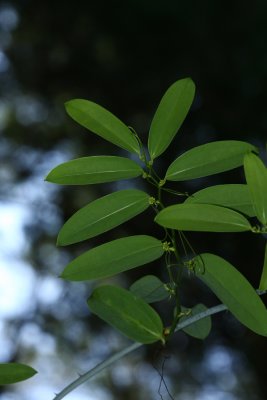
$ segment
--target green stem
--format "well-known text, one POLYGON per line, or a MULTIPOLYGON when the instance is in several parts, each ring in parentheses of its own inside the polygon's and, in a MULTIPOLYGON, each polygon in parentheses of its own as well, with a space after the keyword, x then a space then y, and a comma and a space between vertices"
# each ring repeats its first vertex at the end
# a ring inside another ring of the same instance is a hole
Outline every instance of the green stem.
MULTIPOLYGON (((168 339, 171 339, 170 338, 175 331, 175 330, 180 318, 181 309, 180 296, 180 290, 183 267, 181 264, 180 266, 177 270, 177 274, 175 280, 175 302, 176 300, 175 309, 175 313, 170 330, 170 335, 169 333, 168 339)), ((177 246, 176 239, 176 234, 175 230, 171 230, 172 240, 172 244, 174 249, 174 253, 176 258, 177 263, 179 263, 180 259, 180 257, 177 246)))
POLYGON ((70 384, 67 386, 59 393, 56 396, 53 400, 61 400, 78 387, 84 383, 89 380, 94 376, 98 374, 103 370, 122 358, 126 355, 132 352, 142 346, 142 344, 138 343, 133 343, 133 344, 127 347, 115 354, 111 356, 104 361, 100 363, 90 370, 80 376, 70 384))
POLYGON ((178 196, 182 196, 189 197, 188 193, 186 191, 185 193, 176 191, 165 187, 162 187, 162 190, 167 192, 178 196))
MULTIPOLYGON (((65 397, 75 389, 98 374, 106 368, 122 358, 126 355, 143 346, 143 344, 139 343, 133 343, 133 344, 123 349, 117 353, 108 358, 104 361, 100 363, 79 377, 67 386, 59 393, 55 396, 53 400, 60 400, 65 397)), ((196 315, 190 317, 179 323, 173 332, 177 332, 194 323, 208 316, 227 310, 227 306, 223 304, 219 304, 200 313, 196 315)), ((267 290, 262 291, 258 290, 256 291, 260 296, 267 293, 267 290)))
POLYGON ((160 185, 158 185, 158 200, 162 205, 162 199, 161 195, 162 193, 162 189, 160 185))
MULTIPOLYGON (((56 395, 53 400, 60 400, 65 397, 75 389, 98 374, 105 369, 128 354, 139 348, 144 345, 140 343, 133 343, 133 344, 123 349, 117 353, 108 358, 104 361, 100 363, 79 377, 70 384, 64 388, 61 392, 56 395)), ((211 308, 203 312, 191 317, 180 323, 175 327, 175 332, 179 331, 201 319, 202 319, 210 315, 218 313, 227 309, 225 305, 221 304, 211 308)))

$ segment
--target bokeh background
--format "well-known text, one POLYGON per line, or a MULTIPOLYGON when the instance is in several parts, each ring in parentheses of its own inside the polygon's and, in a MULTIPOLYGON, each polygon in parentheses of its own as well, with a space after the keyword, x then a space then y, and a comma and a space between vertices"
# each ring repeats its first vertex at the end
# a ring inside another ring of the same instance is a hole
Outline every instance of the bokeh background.
MULTIPOLYGON (((60 187, 44 182, 44 178, 51 168, 64 161, 82 156, 103 154, 124 155, 122 151, 80 127, 65 115, 64 102, 73 98, 88 98, 107 108, 138 132, 144 141, 156 106, 167 87, 176 80, 188 76, 192 77, 197 87, 197 94, 189 115, 176 139, 157 167, 161 173, 177 155, 190 148, 212 140, 236 139, 249 141, 259 147, 262 157, 266 159, 265 146, 267 135, 267 1, 261 0, 252 2, 211 0, 196 1, 165 0, 65 1, 1 0, 0 5, 0 302, 0 362, 18 361, 32 365, 40 373, 27 382, 0 388, 0 400, 52 400, 55 393, 83 372, 130 343, 126 339, 91 315, 85 303, 95 283, 67 283, 58 278, 66 263, 89 246, 127 234, 143 233, 154 234, 152 224, 144 226, 142 217, 138 217, 118 229, 103 235, 99 239, 66 248, 57 248, 55 244, 57 233, 64 221, 78 209, 99 196, 121 188, 116 184, 81 187, 60 187)), ((179 332, 164 352, 156 346, 143 348, 120 362, 68 396, 69 400, 170 399, 164 384, 159 391, 163 361, 165 382, 173 398, 185 400, 262 400, 267 398, 266 373, 267 341, 242 327, 228 312, 214 317, 212 334, 203 342, 179 332)), ((238 268, 257 287, 263 260, 264 238, 247 234, 198 234, 187 235, 197 252, 210 251, 225 257, 238 268)), ((184 280, 183 301, 189 307, 200 301, 209 306, 219 303, 214 296, 192 277, 184 280)), ((242 169, 207 178, 195 180, 178 188, 192 192, 213 184, 245 181, 242 169)), ((142 273, 138 269, 114 278, 112 282, 127 286, 142 273)), ((146 266, 146 271, 162 275, 160 264, 146 266)), ((158 307, 168 321, 168 302, 158 307)), ((125 182, 124 187, 131 186, 133 182, 125 182)))

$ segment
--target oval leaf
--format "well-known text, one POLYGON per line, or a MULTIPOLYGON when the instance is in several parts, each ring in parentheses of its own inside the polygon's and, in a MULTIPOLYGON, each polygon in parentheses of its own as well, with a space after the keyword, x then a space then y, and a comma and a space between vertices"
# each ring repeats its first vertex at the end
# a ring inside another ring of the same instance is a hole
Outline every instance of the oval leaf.
POLYGON ((259 289, 264 291, 267 290, 267 244, 266 242, 265 248, 265 252, 263 268, 261 277, 260 282, 259 289))
POLYGON ((194 98, 195 90, 195 84, 190 78, 186 78, 177 81, 171 85, 164 95, 157 109, 152 121, 149 133, 148 144, 149 152, 152 160, 154 159, 164 152, 171 142, 182 124, 190 108, 194 98))
POLYGON ((256 151, 255 147, 248 143, 240 141, 229 140, 227 141, 217 141, 205 144, 194 148, 184 153, 175 160, 169 167, 166 173, 165 179, 172 181, 181 181, 203 177, 233 169, 243 164, 243 158, 246 153, 250 151, 256 151))
POLYGON ((35 375, 38 372, 31 367, 23 364, 15 363, 0 363, 0 385, 12 384, 18 382, 28 379, 35 375))
POLYGON ((68 264, 61 276, 62 278, 73 281, 79 281, 103 278, 108 277, 133 268, 143 265, 161 257, 164 252, 162 242, 153 237, 144 235, 137 235, 118 239, 105 243, 90 250, 81 255, 68 264))
POLYGON ((169 297, 169 293, 166 289, 165 284, 157 277, 153 275, 146 275, 139 279, 130 286, 130 290, 134 295, 139 297, 143 299, 146 303, 151 303, 163 300, 169 297))
POLYGON ((114 156, 91 156, 72 160, 61 164, 56 167, 47 175, 46 180, 47 181, 58 184, 71 185, 81 185, 103 183, 132 178, 142 175, 143 171, 141 167, 133 161, 127 158, 114 156))
POLYGON ((101 106, 93 102, 82 99, 74 99, 65 103, 66 110, 70 117, 78 123, 86 128, 110 142, 124 149, 134 153, 140 154, 139 143, 131 131, 126 125, 110 112, 101 106))
POLYGON ((246 179, 249 189, 252 201, 254 205, 255 213, 258 219, 263 225, 267 225, 267 170, 265 166, 258 156, 252 153, 245 155, 244 160, 244 166, 246 179))
POLYGON ((219 232, 237 232, 248 231, 252 229, 250 224, 246 218, 241 214, 230 209, 214 205, 206 204, 178 204, 166 208, 159 212, 155 219, 155 222, 162 226, 183 231, 196 231, 219 232))
POLYGON ((57 245, 67 245, 79 242, 91 238, 109 230, 136 216, 149 207, 149 195, 143 191, 132 189, 115 192, 98 199, 92 202, 75 213, 64 225, 58 234, 57 245))
MULTIPOLYGON (((211 323, 211 318, 212 317, 208 316, 204 318, 203 318, 198 321, 195 322, 183 329, 184 332, 193 337, 196 338, 204 340, 209 334, 211 329, 212 324, 211 323)), ((180 322, 184 321, 189 318, 193 316, 197 315, 207 310, 206 306, 202 304, 198 304, 192 308, 191 313, 187 316, 181 317, 179 321, 180 322)), ((182 307, 182 311, 186 310, 186 308, 182 307)))
POLYGON ((247 185, 241 184, 227 184, 223 185, 217 185, 205 188, 195 193, 191 196, 186 199, 185 202, 187 204, 194 204, 198 203, 205 204, 210 204, 227 207, 235 210, 245 214, 250 217, 254 217, 255 213, 247 185))
POLYGON ((198 274, 198 276, 215 294, 228 308, 233 315, 243 324, 253 331, 263 336, 267 336, 267 311, 264 304, 254 289, 242 274, 228 262, 222 258, 212 254, 206 253, 201 255, 201 261, 200 260, 200 256, 195 258, 195 262, 204 262, 205 269, 203 274, 198 274))
POLYGON ((91 311, 99 317, 131 339, 141 343, 152 343, 160 340, 164 342, 163 331, 163 325, 161 319, 154 309, 141 299, 131 293, 131 292, 121 288, 113 286, 103 286, 94 290, 94 291, 88 301, 88 304, 91 311))

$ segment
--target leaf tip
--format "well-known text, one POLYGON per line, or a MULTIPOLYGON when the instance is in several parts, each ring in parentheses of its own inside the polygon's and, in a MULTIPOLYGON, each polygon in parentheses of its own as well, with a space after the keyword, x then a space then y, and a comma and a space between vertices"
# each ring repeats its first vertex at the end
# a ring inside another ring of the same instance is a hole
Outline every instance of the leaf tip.
POLYGON ((51 171, 50 170, 47 174, 44 179, 45 182, 53 183, 57 184, 58 183, 56 177, 55 178, 56 173, 55 175, 55 169, 58 167, 53 168, 51 171))
POLYGON ((195 88, 195 84, 193 79, 191 78, 193 77, 187 76, 189 77, 185 77, 184 80, 190 82, 190 84, 192 84, 195 88))
POLYGON ((70 117, 72 117, 71 112, 71 107, 74 106, 78 99, 73 99, 66 101, 64 104, 65 109, 67 113, 70 117))
POLYGON ((45 176, 44 181, 45 182, 53 183, 53 181, 51 179, 51 173, 50 172, 45 176))
POLYGON ((64 105, 66 109, 67 109, 69 105, 74 101, 72 100, 66 100, 68 101, 64 102, 64 105))
POLYGON ((67 275, 64 269, 61 274, 57 276, 61 279, 67 280, 68 278, 68 273, 67 275))

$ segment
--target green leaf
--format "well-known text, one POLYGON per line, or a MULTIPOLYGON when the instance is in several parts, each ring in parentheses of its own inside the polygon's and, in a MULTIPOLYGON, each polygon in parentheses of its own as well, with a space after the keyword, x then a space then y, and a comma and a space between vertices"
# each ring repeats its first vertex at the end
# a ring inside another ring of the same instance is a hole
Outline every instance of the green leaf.
MULTIPOLYGON (((192 337, 204 340, 209 334, 211 329, 211 318, 212 317, 208 316, 204 318, 203 318, 198 321, 197 321, 185 328, 183 328, 183 331, 192 337)), ((202 304, 198 304, 192 308, 191 313, 187 316, 181 317, 179 321, 180 322, 184 321, 189 318, 193 316, 197 315, 207 310, 206 306, 202 304)), ((182 307, 182 311, 184 311, 187 309, 184 307, 182 307)))
POLYGON ((241 273, 228 262, 222 258, 216 255, 206 253, 195 258, 196 264, 201 263, 202 267, 202 260, 205 266, 204 273, 198 273, 198 277, 203 281, 228 308, 233 315, 243 324, 253 331, 263 336, 267 336, 267 311, 264 304, 251 285, 241 273))
POLYGON ((88 100, 80 99, 74 99, 65 103, 66 110, 70 117, 78 123, 86 128, 110 142, 124 149, 134 153, 140 154, 139 143, 131 131, 126 125, 110 112, 101 106, 88 100))
POLYGON ((178 204, 166 208, 159 212, 155 219, 158 224, 167 228, 176 229, 182 231, 196 231, 219 232, 237 232, 248 231, 252 229, 251 225, 243 215, 233 210, 215 205, 205 204, 178 204))
POLYGON ((245 155, 244 160, 244 166, 246 179, 249 189, 252 201, 254 205, 255 212, 258 219, 263 225, 267 225, 267 170, 265 166, 259 157, 252 153, 245 155))
POLYGON ((190 78, 186 78, 177 81, 168 88, 161 101, 157 109, 151 124, 148 141, 148 148, 152 160, 162 154, 170 144, 183 122, 189 110, 194 98, 195 90, 195 84, 190 78))
POLYGON ((139 279, 130 286, 130 290, 134 295, 139 297, 143 299, 146 303, 151 303, 163 300, 169 297, 169 294, 164 283, 157 277, 153 275, 146 275, 139 279))
POLYGON ((127 158, 115 156, 91 156, 72 160, 59 165, 50 171, 45 180, 51 182, 58 184, 71 185, 81 185, 103 183, 132 178, 142 175, 143 171, 141 167, 133 161, 127 158))
POLYGON ((267 290, 267 242, 265 246, 265 250, 264 263, 262 273, 260 281, 259 289, 262 290, 267 290))
POLYGON ((62 278, 73 281, 79 281, 104 278, 112 276, 119 273, 145 264, 153 261, 161 257, 164 252, 162 242, 155 238, 147 235, 137 235, 114 240, 91 249, 70 262, 64 270, 61 276, 62 278))
POLYGON ((28 379, 35 375, 38 372, 31 367, 23 364, 15 363, 0 363, 0 385, 12 384, 18 382, 28 379))
POLYGON ((59 233, 57 243, 59 245, 67 245, 79 242, 91 238, 109 230, 117 226, 139 214, 149 207, 149 195, 142 191, 134 189, 128 189, 119 191, 109 194, 90 203, 74 214, 63 226, 59 233))
POLYGON ((218 141, 207 143, 189 150, 177 158, 169 167, 166 173, 165 179, 172 181, 181 181, 203 177, 233 169, 243 164, 243 160, 244 154, 250 151, 256 151, 256 148, 250 144, 245 142, 232 140, 228 140, 226 141, 218 141))
POLYGON ((227 207, 233 209, 249 216, 250 217, 254 217, 255 213, 247 185, 243 184, 227 184, 223 185, 217 185, 205 188, 195 193, 191 196, 186 199, 184 203, 189 204, 193 204, 199 203, 206 204, 210 204, 227 207))
POLYGON ((94 291, 88 301, 88 304, 91 311, 99 317, 131 339, 138 342, 148 344, 160 340, 164 342, 163 331, 163 325, 161 319, 154 309, 141 299, 131 293, 131 292, 121 288, 113 286, 103 286, 94 290, 94 291))

